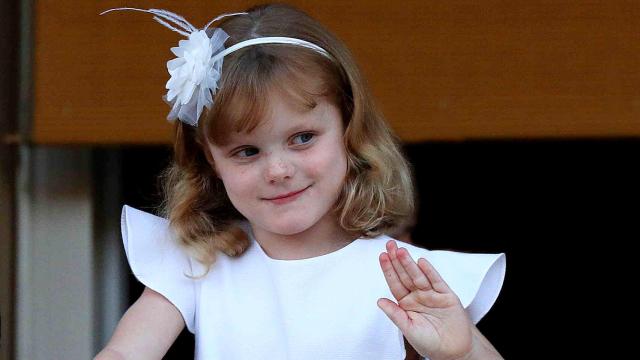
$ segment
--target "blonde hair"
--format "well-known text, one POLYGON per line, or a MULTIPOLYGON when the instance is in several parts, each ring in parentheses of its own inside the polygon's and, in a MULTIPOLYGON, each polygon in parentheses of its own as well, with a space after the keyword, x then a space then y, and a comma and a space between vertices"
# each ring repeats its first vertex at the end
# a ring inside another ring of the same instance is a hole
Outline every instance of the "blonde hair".
POLYGON ((219 88, 210 111, 205 111, 196 129, 177 121, 175 125, 174 159, 161 176, 164 198, 161 208, 162 215, 168 219, 180 242, 206 269, 205 276, 215 262, 217 250, 229 256, 240 256, 251 244, 245 232, 238 227, 238 221, 245 218, 232 206, 221 181, 214 172, 212 159, 207 148, 207 143, 223 144, 229 131, 250 131, 258 126, 268 106, 265 94, 277 89, 308 108, 314 108, 316 96, 327 96, 340 108, 344 127, 344 144, 347 155, 347 173, 342 190, 334 207, 339 224, 345 231, 365 237, 373 237, 396 225, 414 212, 414 191, 410 167, 401 152, 399 141, 392 132, 374 102, 366 83, 347 47, 315 20, 297 8, 281 4, 269 4, 250 8, 247 15, 230 17, 218 26, 230 35, 226 47, 247 39, 268 36, 284 36, 298 38, 314 43, 329 52, 332 60, 312 50, 296 46, 277 44, 263 44, 246 47, 225 56, 219 88))

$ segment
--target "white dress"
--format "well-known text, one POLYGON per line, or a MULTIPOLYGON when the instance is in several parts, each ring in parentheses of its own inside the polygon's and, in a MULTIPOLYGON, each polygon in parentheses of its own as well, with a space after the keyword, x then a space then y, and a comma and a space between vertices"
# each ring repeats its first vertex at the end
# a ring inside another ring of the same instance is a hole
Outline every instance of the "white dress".
MULTIPOLYGON (((377 300, 383 297, 394 300, 383 275, 378 259, 390 237, 382 235, 372 239, 361 238, 334 252, 313 258, 297 260, 277 260, 269 257, 255 240, 247 222, 241 224, 252 240, 251 246, 239 257, 229 257, 221 253, 208 275, 200 280, 190 280, 183 273, 198 275, 203 273, 204 267, 190 257, 177 245, 165 219, 125 205, 122 212, 122 232, 125 251, 132 271, 141 283, 165 296, 181 313, 189 331, 195 335, 195 358, 211 360, 302 359, 405 359, 405 352, 402 333, 377 306, 377 300)), ((487 313, 497 298, 504 280, 506 265, 505 254, 477 254, 447 251, 431 251, 398 241, 398 246, 407 248, 415 260, 423 256, 433 265, 459 298, 475 324, 487 313)))

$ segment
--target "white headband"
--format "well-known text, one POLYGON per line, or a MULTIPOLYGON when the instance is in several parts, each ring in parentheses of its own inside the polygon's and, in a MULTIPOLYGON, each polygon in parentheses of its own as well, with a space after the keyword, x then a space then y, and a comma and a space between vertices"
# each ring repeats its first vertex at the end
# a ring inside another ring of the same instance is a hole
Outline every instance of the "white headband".
POLYGON ((167 117, 170 122, 176 119, 193 126, 197 126, 203 107, 211 108, 221 74, 224 56, 237 50, 252 45, 269 43, 290 44, 309 48, 331 59, 331 55, 325 50, 317 45, 301 39, 286 37, 263 37, 246 40, 225 49, 224 42, 229 38, 228 34, 219 28, 215 28, 211 37, 207 36, 206 31, 212 23, 227 16, 244 15, 249 13, 243 12, 222 14, 212 20, 201 30, 197 29, 181 16, 165 10, 157 9, 141 9, 124 7, 111 9, 104 11, 99 15, 118 10, 129 10, 140 11, 154 14, 154 19, 166 27, 188 38, 188 40, 179 40, 179 46, 170 49, 178 57, 167 62, 168 71, 171 76, 166 85, 167 93, 163 98, 172 108, 167 117), (163 20, 171 21, 175 27, 163 20))

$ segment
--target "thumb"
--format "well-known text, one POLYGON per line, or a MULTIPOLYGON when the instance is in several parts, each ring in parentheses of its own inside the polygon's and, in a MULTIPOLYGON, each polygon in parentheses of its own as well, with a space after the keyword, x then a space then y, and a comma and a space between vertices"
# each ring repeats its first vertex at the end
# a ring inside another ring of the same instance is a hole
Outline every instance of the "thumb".
POLYGON ((390 300, 385 298, 380 298, 377 302, 378 307, 382 310, 397 327, 405 334, 405 329, 408 329, 410 323, 410 319, 407 314, 406 311, 399 307, 397 304, 390 300))

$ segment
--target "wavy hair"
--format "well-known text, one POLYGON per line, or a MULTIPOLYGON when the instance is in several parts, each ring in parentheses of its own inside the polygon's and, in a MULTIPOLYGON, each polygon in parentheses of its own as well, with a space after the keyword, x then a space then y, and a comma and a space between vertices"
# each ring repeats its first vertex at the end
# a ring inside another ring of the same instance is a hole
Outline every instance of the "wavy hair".
POLYGON ((263 44, 246 47, 227 55, 224 59, 220 83, 211 110, 204 110, 197 128, 175 121, 174 159, 161 175, 163 198, 160 211, 169 221, 181 243, 191 255, 206 267, 205 276, 215 262, 218 250, 229 256, 239 256, 249 247, 250 241, 237 222, 245 219, 232 205, 221 181, 214 172, 213 162, 206 143, 224 144, 230 131, 250 131, 259 125, 268 106, 266 92, 277 90, 282 91, 300 104, 312 109, 318 96, 327 96, 340 109, 345 130, 343 139, 347 155, 347 172, 342 190, 333 209, 340 225, 345 231, 365 237, 374 237, 397 225, 414 213, 414 190, 410 166, 401 152, 400 142, 390 129, 376 105, 365 81, 352 55, 343 43, 315 20, 300 10, 285 4, 268 4, 249 8, 248 14, 226 18, 219 26, 230 36, 224 47, 252 38, 268 36, 284 36, 302 39, 316 44, 330 53, 332 60, 312 50, 298 46, 277 44, 263 44))

